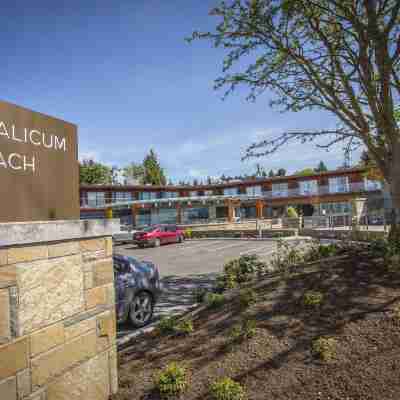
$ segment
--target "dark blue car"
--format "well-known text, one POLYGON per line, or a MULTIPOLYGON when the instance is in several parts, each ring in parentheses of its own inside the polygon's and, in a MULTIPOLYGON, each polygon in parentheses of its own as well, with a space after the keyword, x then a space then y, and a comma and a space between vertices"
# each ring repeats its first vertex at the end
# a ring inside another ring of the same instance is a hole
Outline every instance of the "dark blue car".
POLYGON ((140 261, 132 257, 120 255, 113 255, 116 298, 116 309, 118 322, 124 322, 128 321, 135 327, 142 327, 150 322, 153 314, 154 307, 161 293, 162 289, 158 269, 153 263, 145 261, 140 261))

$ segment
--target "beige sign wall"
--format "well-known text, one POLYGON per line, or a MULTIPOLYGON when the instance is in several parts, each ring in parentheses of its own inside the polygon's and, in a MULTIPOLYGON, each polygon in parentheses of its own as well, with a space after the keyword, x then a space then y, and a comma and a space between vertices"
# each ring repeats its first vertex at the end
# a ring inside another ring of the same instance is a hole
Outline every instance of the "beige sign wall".
POLYGON ((79 218, 79 177, 77 139, 77 126, 70 123, 8 103, 0 101, 0 222, 28 221, 58 219, 74 219, 79 218))

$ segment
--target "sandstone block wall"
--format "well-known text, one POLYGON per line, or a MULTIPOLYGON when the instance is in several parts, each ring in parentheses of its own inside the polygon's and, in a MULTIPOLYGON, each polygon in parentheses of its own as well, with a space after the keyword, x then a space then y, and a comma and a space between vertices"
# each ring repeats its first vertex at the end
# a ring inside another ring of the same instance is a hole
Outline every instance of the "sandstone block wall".
POLYGON ((116 341, 116 323, 112 257, 112 237, 106 234, 102 237, 65 240, 61 241, 0 248, 0 400, 33 400, 105 400, 118 389, 116 341))

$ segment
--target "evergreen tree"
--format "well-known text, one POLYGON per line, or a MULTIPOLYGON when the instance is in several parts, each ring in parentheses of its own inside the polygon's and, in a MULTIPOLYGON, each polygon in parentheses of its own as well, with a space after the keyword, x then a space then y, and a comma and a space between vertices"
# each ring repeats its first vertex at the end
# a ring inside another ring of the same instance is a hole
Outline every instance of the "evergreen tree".
POLYGON ((156 154, 152 148, 149 153, 145 158, 143 162, 144 172, 144 178, 143 180, 145 184, 160 185, 166 185, 166 179, 163 168, 162 169, 160 165, 156 154))
POLYGON ((275 176, 274 171, 271 169, 268 174, 269 177, 272 178, 275 176))
POLYGON ((283 168, 279 168, 277 172, 276 176, 286 176, 286 170, 283 168))
POLYGON ((328 171, 328 169, 324 162, 323 161, 319 161, 321 162, 319 163, 317 168, 315 168, 315 172, 320 173, 320 172, 324 172, 328 171))

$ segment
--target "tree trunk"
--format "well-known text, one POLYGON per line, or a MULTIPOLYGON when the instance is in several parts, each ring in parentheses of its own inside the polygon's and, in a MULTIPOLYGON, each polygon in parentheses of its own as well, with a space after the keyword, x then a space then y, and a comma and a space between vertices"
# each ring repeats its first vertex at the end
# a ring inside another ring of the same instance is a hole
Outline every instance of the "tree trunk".
POLYGON ((389 239, 400 243, 400 140, 395 147, 394 145, 392 156, 391 165, 391 172, 390 187, 392 203, 392 215, 391 228, 389 236, 389 239))

